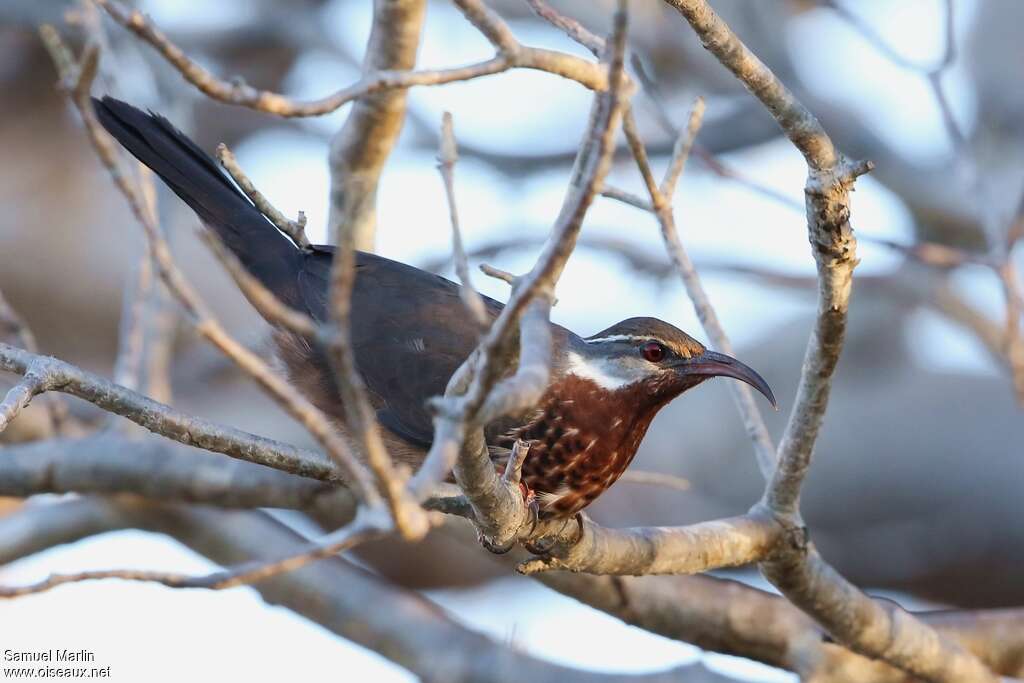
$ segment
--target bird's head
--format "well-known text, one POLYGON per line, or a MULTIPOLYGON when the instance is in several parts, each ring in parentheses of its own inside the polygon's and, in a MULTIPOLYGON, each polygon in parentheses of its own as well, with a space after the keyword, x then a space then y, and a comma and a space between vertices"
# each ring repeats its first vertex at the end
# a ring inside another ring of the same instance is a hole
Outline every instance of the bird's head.
POLYGON ((605 330, 571 345, 566 358, 565 372, 593 381, 608 392, 629 389, 630 393, 649 399, 652 405, 662 405, 687 390, 714 376, 730 377, 747 383, 764 395, 774 407, 778 407, 772 392, 766 381, 753 369, 730 356, 706 349, 702 344, 674 326, 655 318, 639 317, 622 321, 605 330))

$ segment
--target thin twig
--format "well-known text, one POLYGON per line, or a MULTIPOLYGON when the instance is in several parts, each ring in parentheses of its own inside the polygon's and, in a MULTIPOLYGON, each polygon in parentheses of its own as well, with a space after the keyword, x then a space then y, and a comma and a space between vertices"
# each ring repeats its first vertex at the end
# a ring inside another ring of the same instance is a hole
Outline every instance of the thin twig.
POLYGON ((452 250, 455 269, 461 283, 460 295, 466 308, 482 329, 488 324, 489 320, 482 297, 473 286, 462 238, 454 192, 454 168, 458 157, 456 140, 454 135, 452 115, 445 111, 442 117, 440 148, 438 158, 438 168, 443 180, 448 204, 452 231, 452 250))
POLYGON ((377 71, 365 75, 358 81, 323 98, 302 102, 277 93, 254 88, 237 79, 227 80, 218 78, 192 60, 137 10, 131 10, 115 0, 96 0, 113 19, 153 47, 188 81, 212 99, 286 117, 308 117, 329 113, 362 96, 386 90, 403 89, 416 86, 440 85, 500 73, 516 67, 543 70, 571 79, 592 90, 606 90, 608 83, 605 71, 596 64, 565 53, 524 46, 515 41, 507 26, 478 0, 462 0, 457 3, 460 9, 499 49, 495 57, 466 66, 447 69, 416 71, 377 71))
MULTIPOLYGON (((330 177, 328 227, 328 235, 335 235, 342 225, 352 233, 354 248, 364 251, 374 252, 377 222, 377 194, 384 167, 397 143, 406 117, 407 89, 382 88, 376 91, 363 93, 354 101, 342 126, 331 138, 328 157, 330 177)), ((414 68, 426 13, 427 0, 376 0, 371 3, 373 8, 370 29, 360 66, 363 79, 372 78, 382 71, 394 73, 408 72, 414 68)))
POLYGON ((605 185, 600 192, 601 196, 619 201, 644 211, 652 211, 654 210, 649 201, 642 198, 637 195, 613 186, 605 185))
POLYGON ((579 22, 556 11, 545 0, 527 0, 530 7, 538 16, 564 32, 574 41, 585 47, 598 56, 605 50, 605 40, 600 36, 591 32, 579 22))
POLYGON ((497 268, 486 263, 481 263, 478 268, 486 275, 505 282, 511 286, 516 283, 516 276, 510 272, 497 268))
POLYGON ((306 217, 304 212, 299 211, 297 220, 289 219, 276 209, 256 187, 240 167, 234 155, 224 143, 220 143, 217 147, 217 155, 221 164, 256 207, 275 227, 288 237, 301 249, 309 249, 310 243, 305 233, 306 217))
MULTIPOLYGON (((333 223, 333 236, 336 248, 331 267, 328 288, 328 311, 329 323, 320 334, 341 398, 346 429, 364 456, 384 497, 398 532, 407 540, 419 540, 430 530, 427 516, 406 488, 410 473, 404 465, 396 466, 384 443, 376 413, 370 402, 364 380, 358 370, 351 335, 351 299, 356 277, 356 246, 359 224, 336 219, 333 223)), ((372 191, 366 199, 372 202, 372 191)))
MULTIPOLYGON (((716 157, 710 150, 695 142, 693 152, 708 170, 717 176, 735 183, 753 192, 768 198, 796 211, 803 212, 805 207, 802 202, 750 177, 716 157)), ((684 139, 682 132, 669 115, 668 106, 658 85, 646 70, 640 57, 635 54, 631 64, 640 84, 652 105, 656 120, 661 128, 677 142, 684 139)))
POLYGON ((118 579, 128 581, 158 583, 171 588, 200 588, 212 590, 221 590, 262 581, 281 574, 295 570, 318 560, 330 557, 369 540, 382 536, 386 530, 378 520, 372 523, 358 516, 351 524, 332 533, 315 543, 308 544, 290 554, 267 561, 255 561, 203 575, 191 575, 168 572, 123 569, 86 571, 69 574, 54 574, 38 582, 21 586, 0 586, 0 599, 10 599, 43 592, 67 584, 106 579, 118 579))
POLYGON ((692 483, 686 478, 666 473, 637 470, 631 468, 622 473, 619 478, 618 482, 626 482, 634 484, 656 486, 672 489, 679 491, 688 491, 692 489, 692 483))
POLYGON ((7 427, 30 402, 36 396, 46 391, 47 381, 44 376, 30 369, 23 379, 10 389, 0 403, 0 434, 4 431, 7 427))
MULTIPOLYGON (((135 499, 208 505, 216 507, 310 509, 322 502, 340 513, 347 507, 354 511, 356 501, 352 492, 338 482, 326 482, 290 474, 264 466, 186 447, 156 437, 120 434, 111 430, 102 430, 83 437, 48 439, 5 446, 0 461, 0 495, 24 498, 44 493, 115 496, 125 495, 135 499)), ((0 544, 0 566, 4 547, 11 542, 5 538, 0 544)))
POLYGON ((698 131, 702 123, 705 107, 704 99, 698 96, 692 105, 687 127, 684 134, 679 135, 674 146, 672 158, 661 184, 660 191, 669 201, 673 197, 678 180, 684 169, 687 160, 694 145, 698 131))
POLYGON ((570 536, 568 541, 559 538, 544 556, 520 564, 516 570, 523 575, 556 570, 583 571, 592 574, 612 575, 695 574, 719 568, 739 566, 764 560, 771 555, 783 536, 779 526, 767 518, 744 515, 678 527, 651 527, 631 529, 608 529, 598 526, 584 517, 580 531, 570 536))
POLYGON ((146 332, 146 320, 150 305, 155 305, 158 301, 154 291, 153 266, 148 251, 144 251, 138 259, 132 283, 125 289, 118 335, 118 351, 115 359, 113 377, 115 382, 132 389, 140 389, 142 382, 143 359, 145 350, 146 332))
POLYGON ((36 355, 0 342, 0 370, 25 375, 32 369, 46 365, 46 373, 51 379, 51 390, 72 395, 91 403, 104 410, 124 417, 152 432, 184 444, 223 454, 303 476, 326 481, 341 481, 345 477, 336 465, 319 454, 189 415, 58 359, 36 355))
MULTIPOLYGON (((17 339, 21 347, 31 353, 38 353, 38 346, 35 335, 23 319, 8 303, 0 290, 0 333, 8 334, 17 339)), ((69 420, 69 413, 67 404, 60 395, 50 394, 45 397, 45 405, 49 416, 50 428, 54 434, 62 434, 69 420)), ((10 414, 0 428, 1 433, 21 408, 10 414)), ((0 409, 0 420, 3 420, 4 409, 0 409)))
MULTIPOLYGON (((651 207, 658 220, 665 246, 690 298, 702 326, 716 348, 730 355, 735 354, 732 344, 721 323, 689 255, 683 246, 676 227, 669 191, 673 191, 700 126, 704 109, 702 100, 698 99, 695 103, 687 125, 675 147, 676 151, 661 187, 657 184, 634 119, 628 114, 624 119, 624 130, 649 194, 651 207)), ((730 383, 730 388, 748 434, 754 445, 758 464, 763 476, 769 480, 775 467, 775 448, 750 386, 740 383, 730 383)))
POLYGON ((319 331, 319 326, 310 316, 287 305, 246 269, 239 260, 223 243, 213 231, 201 230, 199 235, 228 272, 242 293, 265 320, 275 325, 308 339, 315 339, 319 331))

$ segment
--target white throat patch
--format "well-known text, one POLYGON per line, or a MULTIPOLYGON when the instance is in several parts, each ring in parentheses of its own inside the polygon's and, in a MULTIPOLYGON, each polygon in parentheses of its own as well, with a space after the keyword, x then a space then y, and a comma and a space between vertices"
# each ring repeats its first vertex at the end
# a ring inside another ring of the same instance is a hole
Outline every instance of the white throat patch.
POLYGON ((587 358, 576 353, 568 352, 566 371, 570 374, 593 382, 604 389, 614 391, 644 379, 648 375, 641 366, 625 367, 618 364, 614 364, 602 359, 587 358))

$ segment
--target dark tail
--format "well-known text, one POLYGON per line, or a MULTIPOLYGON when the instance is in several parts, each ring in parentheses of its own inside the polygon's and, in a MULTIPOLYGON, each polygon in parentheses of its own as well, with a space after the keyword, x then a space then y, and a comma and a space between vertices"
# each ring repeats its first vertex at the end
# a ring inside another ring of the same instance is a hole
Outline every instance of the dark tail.
POLYGON ((192 208, 207 227, 215 232, 248 269, 267 287, 287 299, 294 290, 296 274, 301 266, 301 253, 291 241, 276 229, 234 185, 212 158, 162 116, 144 112, 122 101, 107 96, 100 100, 94 98, 93 102, 99 120, 106 130, 140 161, 151 169, 187 204, 192 208))

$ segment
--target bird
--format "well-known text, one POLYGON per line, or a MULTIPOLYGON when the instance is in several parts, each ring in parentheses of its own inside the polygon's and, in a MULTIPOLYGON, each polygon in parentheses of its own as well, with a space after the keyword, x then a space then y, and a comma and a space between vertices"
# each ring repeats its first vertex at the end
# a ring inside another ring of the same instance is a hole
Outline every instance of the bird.
MULTIPOLYGON (((520 482, 542 518, 569 518, 577 515, 613 484, 630 465, 656 413, 676 397, 716 375, 748 383, 776 407, 773 391, 759 373, 731 356, 711 350, 677 327, 653 317, 632 317, 585 338, 553 322, 550 381, 535 408, 487 426, 485 436, 492 451, 507 454, 518 441, 527 446, 520 482)), ((451 376, 478 344, 480 328, 463 307, 459 285, 438 275, 372 253, 357 251, 351 305, 351 346, 391 457, 413 465, 422 461, 434 438, 428 399, 443 394, 451 376)), ((328 319, 328 285, 335 248, 323 245, 299 246, 276 228, 238 188, 210 156, 163 117, 107 96, 92 100, 99 122, 119 143, 160 178, 234 254, 245 268, 284 303, 321 323, 328 319)), ((343 407, 325 351, 316 342, 277 328, 273 334, 278 356, 289 380, 343 430, 343 407)), ((502 303, 484 296, 485 315, 493 322, 502 310, 502 303)))

